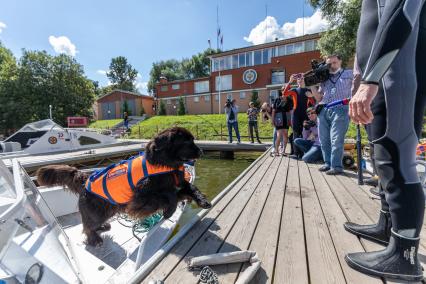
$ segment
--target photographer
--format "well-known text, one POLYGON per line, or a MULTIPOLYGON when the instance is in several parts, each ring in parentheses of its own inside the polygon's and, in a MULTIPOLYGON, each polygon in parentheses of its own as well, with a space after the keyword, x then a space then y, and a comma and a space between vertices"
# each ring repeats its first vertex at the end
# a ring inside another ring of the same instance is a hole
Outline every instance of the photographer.
POLYGON ((317 124, 317 117, 314 107, 307 108, 307 115, 310 119, 303 122, 303 138, 298 138, 294 140, 295 147, 299 149, 303 154, 302 160, 308 163, 314 163, 322 160, 321 144, 319 140, 317 124))
POLYGON ((285 96, 292 96, 294 104, 293 111, 291 117, 291 125, 293 132, 289 138, 291 146, 291 153, 290 157, 300 159, 298 158, 302 158, 303 154, 294 144, 293 141, 298 138, 301 138, 302 136, 303 125, 304 121, 308 120, 307 112, 308 105, 313 106, 315 103, 313 98, 309 98, 306 94, 307 92, 311 92, 309 88, 305 88, 305 84, 303 78, 303 74, 292 74, 286 87, 283 91, 285 96), (294 83, 297 83, 297 88, 291 88, 294 83))
MULTIPOLYGON (((322 109, 318 115, 319 125, 319 133, 324 161, 324 165, 319 170, 331 175, 339 174, 343 172, 343 167, 342 163, 344 146, 344 139, 349 126, 348 105, 340 105, 335 107, 326 109, 322 109)), ((340 100, 346 99, 351 97, 351 91, 353 76, 352 70, 346 70, 341 67, 342 63, 341 59, 339 55, 331 55, 327 57, 326 62, 329 66, 330 77, 320 85, 319 89, 315 86, 311 87, 312 94, 320 104, 326 104, 340 100)))
POLYGON ((231 101, 230 99, 227 99, 224 110, 225 110, 226 117, 228 130, 229 138, 229 143, 233 143, 232 132, 232 127, 235 131, 236 135, 238 142, 237 141, 238 145, 241 141, 240 140, 240 134, 239 134, 237 117, 238 111, 238 106, 235 105, 235 99, 231 101))
POLYGON ((273 105, 272 115, 272 119, 271 124, 276 128, 277 138, 275 144, 275 149, 276 149, 275 153, 278 157, 280 154, 285 155, 285 151, 288 140, 288 136, 289 122, 287 118, 287 114, 293 109, 293 99, 290 97, 285 97, 283 94, 282 96, 278 96, 273 105), (282 140, 283 142, 283 147, 280 152, 279 147, 282 140))

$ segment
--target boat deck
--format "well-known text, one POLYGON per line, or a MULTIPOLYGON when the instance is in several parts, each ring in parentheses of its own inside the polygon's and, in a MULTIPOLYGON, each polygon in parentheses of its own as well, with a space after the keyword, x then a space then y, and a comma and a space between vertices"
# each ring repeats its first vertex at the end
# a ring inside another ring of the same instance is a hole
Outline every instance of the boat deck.
MULTIPOLYGON (((344 230, 343 223, 347 221, 368 224, 376 221, 381 204, 368 192, 369 186, 358 186, 355 173, 349 172, 339 176, 328 176, 318 171, 319 165, 311 165, 284 157, 271 157, 265 153, 244 173, 239 177, 227 193, 215 203, 214 207, 178 242, 144 278, 142 283, 148 283, 152 280, 162 280, 166 283, 199 283, 198 277, 199 271, 188 271, 188 263, 192 257, 217 253, 244 250, 256 251, 262 263, 256 277, 251 283, 327 283, 383 283, 383 280, 366 276, 351 269, 344 260, 345 253, 377 250, 383 247, 365 240, 360 239, 344 230)), ((230 264, 210 266, 218 275, 219 283, 234 283, 246 266, 242 264, 230 264)), ((422 263, 426 262, 426 230, 423 230, 422 241, 419 251, 422 263)))
MULTIPOLYGON (((108 161, 119 158, 128 157, 137 154, 144 149, 149 140, 122 140, 130 143, 126 145, 118 145, 99 148, 91 150, 85 150, 62 153, 47 154, 16 157, 24 168, 29 172, 35 171, 40 167, 51 164, 67 164, 79 166, 86 166, 97 162, 108 161)), ((238 144, 234 143, 232 144, 222 141, 196 141, 196 144, 205 151, 257 151, 264 152, 272 144, 253 144, 245 142, 238 144)), ((7 167, 11 167, 12 163, 12 160, 4 156, 3 161, 7 167)))

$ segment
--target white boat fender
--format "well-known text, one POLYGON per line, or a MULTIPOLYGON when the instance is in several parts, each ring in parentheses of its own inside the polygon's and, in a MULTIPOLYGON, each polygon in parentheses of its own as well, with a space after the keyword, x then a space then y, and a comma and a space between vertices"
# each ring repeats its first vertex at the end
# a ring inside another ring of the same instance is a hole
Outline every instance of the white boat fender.
MULTIPOLYGON (((246 262, 250 262, 251 265, 241 274, 235 283, 238 284, 245 284, 250 282, 254 277, 256 273, 260 267, 261 263, 255 251, 238 251, 234 252, 213 254, 204 256, 195 257, 191 259, 189 266, 191 270, 197 267, 203 267, 200 276, 200 280, 201 282, 210 280, 204 279, 206 276, 206 274, 211 276, 209 277, 218 279, 216 273, 207 265, 213 265, 235 263, 246 262)), ((211 283, 209 282, 203 282, 206 283, 211 283)))

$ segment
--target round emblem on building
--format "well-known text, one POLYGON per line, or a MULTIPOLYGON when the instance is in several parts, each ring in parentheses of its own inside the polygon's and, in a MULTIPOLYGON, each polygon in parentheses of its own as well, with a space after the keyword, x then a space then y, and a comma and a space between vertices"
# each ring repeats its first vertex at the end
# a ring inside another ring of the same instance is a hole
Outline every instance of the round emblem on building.
POLYGON ((48 138, 48 142, 51 144, 56 144, 57 142, 57 138, 53 136, 52 136, 48 138))
POLYGON ((249 84, 253 84, 257 79, 257 72, 253 69, 247 69, 243 74, 243 79, 244 83, 249 84))

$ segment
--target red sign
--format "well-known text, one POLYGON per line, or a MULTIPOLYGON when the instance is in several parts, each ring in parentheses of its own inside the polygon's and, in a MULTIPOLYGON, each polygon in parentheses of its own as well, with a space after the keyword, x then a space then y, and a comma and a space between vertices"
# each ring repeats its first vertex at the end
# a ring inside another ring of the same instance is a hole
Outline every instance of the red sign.
POLYGON ((67 117, 67 118, 68 127, 86 127, 88 125, 89 121, 87 117, 67 117))

